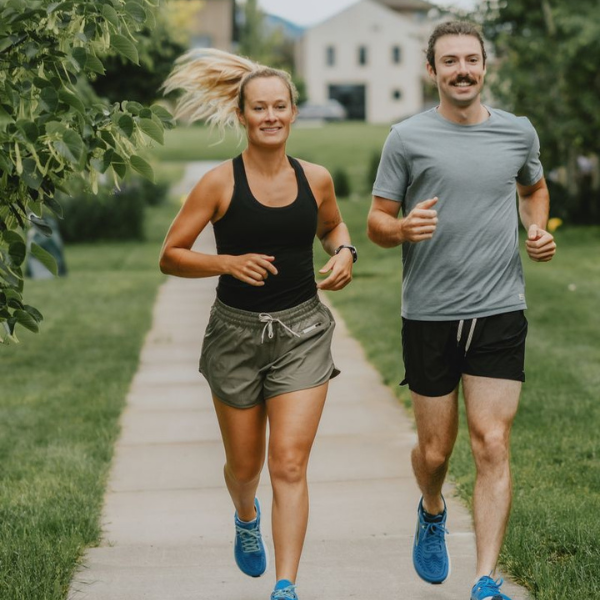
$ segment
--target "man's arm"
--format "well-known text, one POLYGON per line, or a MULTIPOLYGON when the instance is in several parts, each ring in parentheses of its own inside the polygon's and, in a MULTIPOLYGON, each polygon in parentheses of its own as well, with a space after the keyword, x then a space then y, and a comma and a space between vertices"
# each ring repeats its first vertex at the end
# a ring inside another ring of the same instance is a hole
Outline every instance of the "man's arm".
POLYGON ((437 211, 433 210, 433 206, 438 202, 437 197, 425 200, 417 204, 413 210, 405 217, 398 219, 401 203, 396 201, 374 196, 368 217, 367 230, 369 238, 376 244, 385 248, 395 247, 407 241, 412 242, 418 242, 432 238, 437 226, 437 211))
POLYGON ((528 233, 528 238, 526 242, 526 250, 530 258, 537 262, 546 262, 552 259, 556 251, 556 244, 552 235, 545 230, 549 213, 549 192, 543 176, 537 183, 526 187, 517 183, 517 187, 519 199, 519 212, 521 220, 528 233))

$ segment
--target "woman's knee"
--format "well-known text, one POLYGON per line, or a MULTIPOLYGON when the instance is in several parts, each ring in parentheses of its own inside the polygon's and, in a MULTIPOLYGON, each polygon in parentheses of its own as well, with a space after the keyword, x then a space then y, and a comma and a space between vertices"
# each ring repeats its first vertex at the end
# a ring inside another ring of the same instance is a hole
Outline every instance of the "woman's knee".
POLYGON ((263 464, 263 460, 253 459, 254 460, 249 460, 233 462, 230 461, 225 464, 224 468, 225 476, 241 485, 248 484, 255 482, 260 476, 263 464))
POLYGON ((290 484, 297 483, 304 480, 306 476, 307 464, 307 457, 301 452, 291 451, 285 452, 271 452, 269 455, 268 465, 272 482, 281 482, 290 484))

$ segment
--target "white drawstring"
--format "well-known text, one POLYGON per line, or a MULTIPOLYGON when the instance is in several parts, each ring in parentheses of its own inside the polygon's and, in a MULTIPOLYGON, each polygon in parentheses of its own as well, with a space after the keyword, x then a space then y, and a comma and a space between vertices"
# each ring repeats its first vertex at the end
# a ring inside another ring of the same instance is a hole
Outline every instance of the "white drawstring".
POLYGON ((473 319, 471 325, 465 348, 465 357, 467 353, 471 344, 477 320, 478 319, 473 319))
MULTIPOLYGON (((477 321, 476 317, 475 319, 472 319, 470 328, 465 347, 465 357, 471 344, 474 333, 475 328, 477 321)), ((459 344, 461 340, 464 323, 464 320, 460 320, 457 333, 457 344, 459 344)))
POLYGON ((266 313, 262 313, 258 316, 261 323, 266 323, 262 331, 261 340, 261 345, 264 341, 265 332, 267 334, 269 339, 273 339, 274 336, 273 323, 276 322, 283 326, 285 330, 286 330, 296 337, 301 337, 300 335, 291 329, 286 325, 281 320, 277 318, 273 318, 271 314, 266 313))

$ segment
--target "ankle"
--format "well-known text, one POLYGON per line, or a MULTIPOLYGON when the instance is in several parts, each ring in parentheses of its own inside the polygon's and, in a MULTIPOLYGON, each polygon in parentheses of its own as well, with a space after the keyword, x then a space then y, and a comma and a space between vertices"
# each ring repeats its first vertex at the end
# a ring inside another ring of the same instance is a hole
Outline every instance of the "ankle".
POLYGON ((283 589, 287 587, 293 586, 294 584, 291 580, 287 579, 279 579, 276 584, 274 589, 277 590, 283 589))

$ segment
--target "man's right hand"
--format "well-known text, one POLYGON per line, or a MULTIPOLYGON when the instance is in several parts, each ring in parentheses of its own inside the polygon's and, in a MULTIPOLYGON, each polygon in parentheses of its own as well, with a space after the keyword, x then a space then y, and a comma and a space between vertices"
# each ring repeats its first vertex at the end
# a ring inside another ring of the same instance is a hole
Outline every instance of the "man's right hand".
POLYGON ((419 242, 433 238, 438 222, 437 211, 432 209, 438 201, 438 197, 434 197, 423 201, 417 204, 409 214, 401 220, 402 235, 403 241, 414 242, 419 242))

